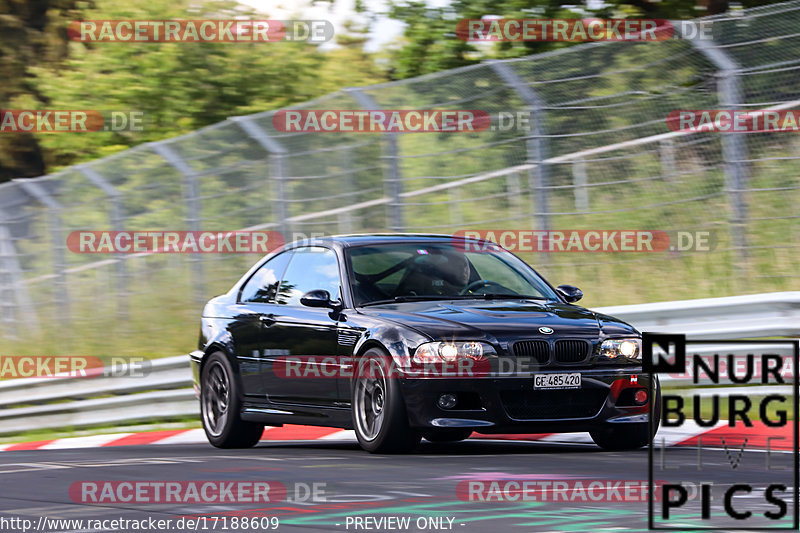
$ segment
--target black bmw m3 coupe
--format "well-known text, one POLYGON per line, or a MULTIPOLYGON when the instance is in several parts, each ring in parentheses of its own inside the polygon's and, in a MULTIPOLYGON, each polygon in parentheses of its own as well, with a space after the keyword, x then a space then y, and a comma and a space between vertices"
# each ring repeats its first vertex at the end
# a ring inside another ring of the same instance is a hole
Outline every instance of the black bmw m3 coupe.
POLYGON ((472 434, 567 432, 588 431, 599 446, 608 449, 634 449, 648 444, 658 421, 647 423, 650 401, 658 405, 659 386, 641 372, 641 333, 623 321, 573 305, 583 294, 573 285, 552 286, 525 262, 493 243, 452 236, 394 234, 340 236, 295 242, 260 260, 225 294, 211 299, 203 309, 199 347, 190 356, 205 431, 212 445, 225 448, 255 446, 265 425, 300 424, 353 429, 362 447, 371 452, 401 452, 413 449, 422 438, 437 442, 464 440, 472 434))

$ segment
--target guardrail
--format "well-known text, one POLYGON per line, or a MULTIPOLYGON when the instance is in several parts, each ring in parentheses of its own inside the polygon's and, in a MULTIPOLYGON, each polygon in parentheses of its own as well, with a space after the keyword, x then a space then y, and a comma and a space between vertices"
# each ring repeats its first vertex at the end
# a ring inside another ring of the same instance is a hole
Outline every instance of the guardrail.
MULTIPOLYGON (((32 430, 71 427, 86 427, 199 416, 199 405, 194 395, 187 355, 154 360, 147 377, 47 378, 19 379, 0 382, 0 435, 9 435, 32 430)), ((649 331, 687 334, 689 340, 780 337, 800 337, 800 291, 595 308, 599 312, 615 316, 631 323, 641 331, 649 331)), ((756 342, 735 347, 724 346, 724 353, 740 357, 748 353, 767 352, 788 355, 791 350, 756 342)), ((722 345, 704 345, 692 349, 692 353, 719 353, 722 345)), ((690 379, 663 376, 664 380, 679 386, 691 385, 690 379)))
POLYGON ((199 406, 194 394, 188 355, 153 360, 147 376, 90 377, 86 378, 31 378, 0 381, 0 435, 8 435, 33 430, 120 424, 129 422, 161 420, 190 416, 199 416, 199 406))
POLYGON ((627 321, 642 331, 685 334, 690 339, 737 339, 800 336, 800 292, 779 292, 772 293, 666 302, 596 308, 594 310, 627 321))

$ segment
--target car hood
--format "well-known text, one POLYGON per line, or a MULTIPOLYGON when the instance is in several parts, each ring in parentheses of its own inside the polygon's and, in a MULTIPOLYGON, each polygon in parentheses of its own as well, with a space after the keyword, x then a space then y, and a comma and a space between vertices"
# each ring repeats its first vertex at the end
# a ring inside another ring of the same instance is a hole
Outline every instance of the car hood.
POLYGON ((407 302, 360 308, 360 312, 410 327, 435 339, 466 338, 477 340, 495 340, 502 341, 515 338, 545 336, 539 330, 540 326, 553 329, 552 337, 575 337, 596 339, 603 335, 637 333, 630 325, 611 317, 597 314, 579 306, 554 302, 542 302, 530 300, 470 300, 466 301, 441 301, 407 302))

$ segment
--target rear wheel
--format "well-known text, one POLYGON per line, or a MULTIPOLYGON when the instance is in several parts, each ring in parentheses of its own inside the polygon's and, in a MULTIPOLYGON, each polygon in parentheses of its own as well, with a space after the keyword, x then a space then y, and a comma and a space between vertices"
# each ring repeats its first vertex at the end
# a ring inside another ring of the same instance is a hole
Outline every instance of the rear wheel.
POLYGON ((352 412, 354 429, 359 443, 365 450, 374 453, 404 453, 416 448, 420 440, 420 434, 409 427, 408 417, 397 379, 389 375, 391 366, 391 356, 382 350, 372 347, 357 361, 358 368, 352 389, 352 412))
POLYGON ((241 420, 239 413, 241 405, 240 396, 232 365, 226 356, 221 352, 214 352, 208 356, 201 373, 201 386, 200 399, 202 424, 209 442, 217 448, 244 448, 251 447, 258 443, 265 427, 261 424, 241 420))
POLYGON ((469 438, 472 433, 472 429, 452 428, 445 428, 441 429, 427 430, 422 434, 424 438, 430 442, 438 443, 453 442, 461 441, 469 438))

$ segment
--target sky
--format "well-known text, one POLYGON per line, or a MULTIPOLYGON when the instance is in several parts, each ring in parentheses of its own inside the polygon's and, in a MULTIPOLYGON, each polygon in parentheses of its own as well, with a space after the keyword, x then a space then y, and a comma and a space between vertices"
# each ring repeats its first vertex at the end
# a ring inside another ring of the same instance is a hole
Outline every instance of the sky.
MULTIPOLYGON (((355 11, 355 0, 333 0, 329 2, 317 2, 312 4, 311 0, 236 0, 241 4, 251 7, 273 19, 283 20, 291 18, 300 19, 324 19, 332 22, 336 33, 343 31, 343 25, 347 20, 366 21, 363 17, 355 11)), ((373 52, 398 38, 403 33, 403 23, 386 17, 379 17, 377 21, 371 26, 368 41, 365 46, 366 51, 373 52)), ((379 12, 387 10, 384 0, 366 0, 365 3, 371 12, 379 12)), ((427 3, 435 5, 446 0, 435 0, 427 3)))

